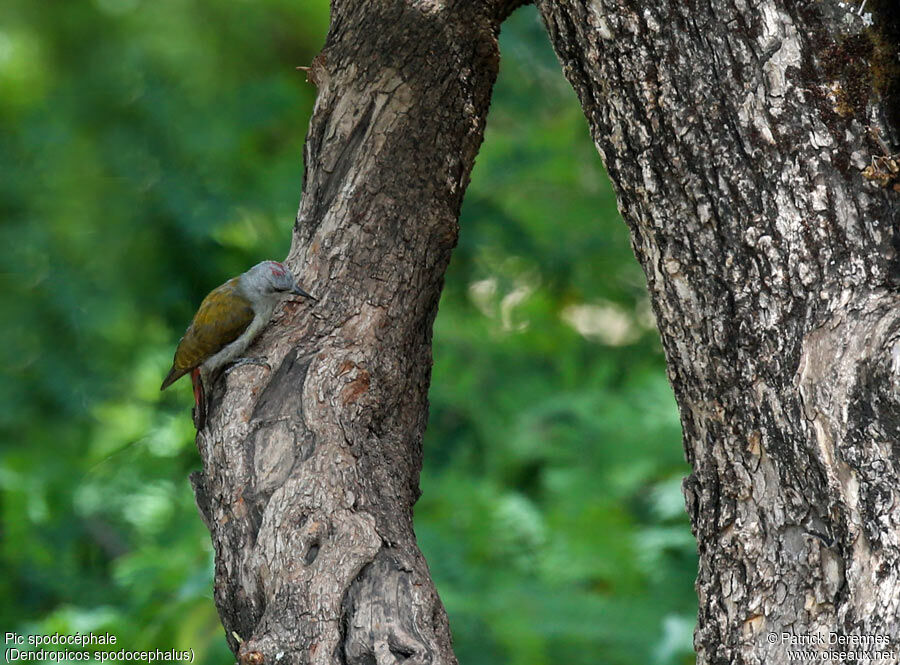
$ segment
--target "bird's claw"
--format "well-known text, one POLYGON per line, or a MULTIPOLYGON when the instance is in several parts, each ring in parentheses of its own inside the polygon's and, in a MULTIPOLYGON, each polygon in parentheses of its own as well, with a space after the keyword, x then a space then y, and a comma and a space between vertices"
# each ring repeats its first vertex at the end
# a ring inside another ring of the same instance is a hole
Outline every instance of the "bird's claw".
POLYGON ((235 361, 225 368, 223 375, 228 375, 235 369, 242 366, 253 365, 265 367, 270 373, 272 369, 264 358, 254 357, 245 357, 247 358, 242 358, 235 361))

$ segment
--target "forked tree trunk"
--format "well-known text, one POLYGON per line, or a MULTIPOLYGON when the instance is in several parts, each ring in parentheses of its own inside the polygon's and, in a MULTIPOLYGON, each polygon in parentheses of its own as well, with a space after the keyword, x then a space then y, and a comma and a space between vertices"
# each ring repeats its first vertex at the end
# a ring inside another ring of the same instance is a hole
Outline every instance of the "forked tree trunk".
POLYGON ((900 306, 897 254, 900 211, 896 165, 886 154, 898 152, 898 22, 896 2, 868 2, 875 24, 868 29, 856 6, 840 2, 632 0, 538 0, 565 73, 579 95, 597 145, 616 188, 636 254, 645 271, 681 415, 686 453, 694 470, 683 486, 699 549, 699 624, 694 636, 699 663, 788 663, 791 636, 881 636, 881 642, 866 646, 814 645, 812 650, 892 650, 900 660, 900 306))
POLYGON ((215 598, 229 642, 242 663, 454 663, 447 619, 413 535, 412 509, 417 498, 431 366, 431 335, 444 273, 457 238, 459 209, 478 147, 499 62, 497 33, 514 4, 506 0, 470 2, 333 0, 330 34, 308 75, 319 91, 306 142, 304 188, 288 262, 303 285, 321 300, 314 305, 288 303, 248 354, 265 356, 272 370, 242 365, 213 386, 208 426, 197 435, 205 470, 192 476, 198 505, 211 532, 216 553, 215 598))
MULTIPOLYGON (((886 152, 897 151, 896 119, 886 115, 897 101, 896 26, 877 13, 875 30, 836 0, 801 3, 731 0, 715 3, 621 0, 538 0, 553 43, 582 103, 614 184, 647 278, 681 412, 687 457, 695 468, 684 489, 700 550, 698 652, 701 663, 779 663, 789 659, 782 635, 827 632, 900 638, 900 518, 897 503, 900 438, 900 298, 897 294, 897 178, 886 152)), ((215 385, 208 427, 197 436, 205 470, 191 479, 216 547, 216 600, 230 643, 243 663, 453 663, 447 620, 412 534, 431 361, 431 327, 450 251, 456 240, 458 211, 482 131, 498 60, 496 33, 515 2, 480 0, 333 0, 330 37, 309 74, 320 90, 306 145, 306 178, 289 263, 321 303, 287 306, 250 353, 266 356, 272 370, 243 366, 215 385)))

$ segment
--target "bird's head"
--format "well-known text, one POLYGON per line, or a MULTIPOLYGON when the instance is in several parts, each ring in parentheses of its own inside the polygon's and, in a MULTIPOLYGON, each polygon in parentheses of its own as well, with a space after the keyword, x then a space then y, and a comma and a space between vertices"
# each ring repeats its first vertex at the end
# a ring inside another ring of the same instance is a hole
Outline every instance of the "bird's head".
POLYGON ((250 269, 241 276, 241 288, 251 300, 260 299, 273 299, 291 295, 302 296, 313 300, 317 299, 300 287, 293 275, 284 264, 274 261, 263 261, 250 269))

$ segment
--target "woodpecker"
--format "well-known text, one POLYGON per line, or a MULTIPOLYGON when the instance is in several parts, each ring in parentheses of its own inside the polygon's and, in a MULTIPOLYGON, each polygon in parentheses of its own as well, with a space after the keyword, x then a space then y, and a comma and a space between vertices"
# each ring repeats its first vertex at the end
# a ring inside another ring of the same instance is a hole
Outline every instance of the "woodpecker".
POLYGON ((290 271, 281 263, 274 261, 263 261, 237 277, 233 278, 215 289, 206 296, 177 347, 172 367, 160 387, 164 390, 181 377, 190 372, 193 385, 196 408, 195 423, 200 430, 205 425, 206 411, 204 384, 215 371, 244 352, 270 320, 277 304, 287 296, 295 295, 317 300, 299 286, 290 271))

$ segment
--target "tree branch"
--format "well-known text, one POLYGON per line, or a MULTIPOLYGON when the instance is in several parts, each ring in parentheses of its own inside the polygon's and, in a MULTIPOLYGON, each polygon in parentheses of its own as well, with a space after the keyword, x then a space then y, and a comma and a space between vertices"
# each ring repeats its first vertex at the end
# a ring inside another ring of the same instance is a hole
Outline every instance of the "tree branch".
POLYGON ((335 2, 327 43, 307 73, 319 90, 305 149, 304 188, 288 264, 319 299, 318 304, 287 303, 250 352, 267 357, 271 370, 243 366, 213 386, 208 427, 197 435, 205 470, 192 479, 201 512, 210 528, 216 552, 215 599, 231 645, 243 663, 454 663, 446 615, 413 534, 412 508, 417 498, 431 361, 431 329, 450 252, 456 242, 461 201, 481 138, 499 59, 496 39, 501 21, 514 5, 508 2, 335 2))

